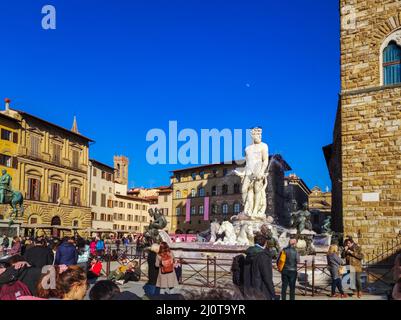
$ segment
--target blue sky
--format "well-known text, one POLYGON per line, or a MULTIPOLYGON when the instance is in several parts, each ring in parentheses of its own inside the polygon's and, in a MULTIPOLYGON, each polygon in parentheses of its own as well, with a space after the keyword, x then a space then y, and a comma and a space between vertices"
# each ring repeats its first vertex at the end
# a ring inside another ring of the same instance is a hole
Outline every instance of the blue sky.
POLYGON ((146 150, 151 144, 145 140, 147 132, 153 128, 167 129, 169 120, 178 120, 178 128, 209 129, 240 128, 244 129, 257 125, 264 127, 264 141, 269 144, 271 153, 281 153, 296 174, 303 178, 309 187, 331 185, 321 147, 331 142, 339 89, 339 30, 338 1, 300 0, 269 1, 265 0, 115 0, 111 1, 93 0, 16 0, 0 2, 0 32, 2 43, 0 54, 0 98, 12 98, 12 106, 26 111, 68 128, 76 114, 80 132, 96 141, 90 148, 90 157, 111 164, 113 154, 124 154, 130 158, 130 186, 153 186, 169 184, 169 171, 181 165, 148 165, 146 159, 146 150), (41 26, 41 8, 47 4, 54 5, 57 11, 57 30, 43 30, 41 26))

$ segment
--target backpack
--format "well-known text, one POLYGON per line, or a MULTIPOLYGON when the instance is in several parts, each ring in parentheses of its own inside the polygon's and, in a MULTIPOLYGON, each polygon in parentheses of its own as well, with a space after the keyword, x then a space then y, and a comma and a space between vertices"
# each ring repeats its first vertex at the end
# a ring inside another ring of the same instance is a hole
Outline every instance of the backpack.
POLYGON ((286 261, 286 254, 285 250, 282 250, 279 257, 277 261, 277 267, 279 272, 282 272, 284 268, 286 261))
POLYGON ((17 300, 18 297, 25 296, 32 296, 32 295, 30 291, 26 285, 22 282, 18 280, 13 282, 5 284, 1 286, 0 293, 0 300, 17 300))
POLYGON ((234 256, 231 268, 233 284, 235 284, 237 286, 243 286, 243 280, 244 282, 243 275, 244 265, 245 261, 245 257, 243 255, 239 255, 235 257, 234 256))
POLYGON ((161 273, 164 274, 172 273, 174 270, 174 263, 173 259, 171 255, 167 253, 161 255, 161 273))

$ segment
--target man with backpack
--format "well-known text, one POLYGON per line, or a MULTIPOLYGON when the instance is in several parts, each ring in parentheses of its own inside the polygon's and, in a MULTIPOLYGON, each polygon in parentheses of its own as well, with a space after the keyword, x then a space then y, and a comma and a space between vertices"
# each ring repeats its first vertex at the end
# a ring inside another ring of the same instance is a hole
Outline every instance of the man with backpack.
POLYGON ((261 234, 257 234, 254 239, 255 245, 247 249, 245 259, 243 262, 243 270, 242 274, 243 280, 243 293, 246 299, 256 300, 254 299, 275 300, 275 294, 273 280, 272 258, 271 253, 266 247, 267 238, 261 234))
POLYGON ((296 239, 290 239, 289 246, 282 250, 280 254, 277 262, 278 266, 278 270, 281 272, 282 284, 281 296, 282 300, 286 300, 286 293, 289 285, 290 291, 290 300, 295 300, 295 293, 297 276, 297 272, 298 268, 297 267, 300 260, 300 256, 296 249, 297 241, 296 239))

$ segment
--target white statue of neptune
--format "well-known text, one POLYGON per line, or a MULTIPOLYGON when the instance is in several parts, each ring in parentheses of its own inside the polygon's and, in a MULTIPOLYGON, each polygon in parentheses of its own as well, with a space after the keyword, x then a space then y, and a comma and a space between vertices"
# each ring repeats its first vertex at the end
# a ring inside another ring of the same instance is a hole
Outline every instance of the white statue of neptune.
POLYGON ((245 156, 246 164, 245 168, 236 169, 234 173, 242 177, 242 197, 244 208, 244 214, 251 218, 259 218, 263 219, 266 218, 266 205, 267 207, 266 197, 267 177, 268 173, 267 170, 269 162, 268 145, 262 142, 262 129, 258 127, 251 129, 251 132, 253 143, 245 149, 245 156))

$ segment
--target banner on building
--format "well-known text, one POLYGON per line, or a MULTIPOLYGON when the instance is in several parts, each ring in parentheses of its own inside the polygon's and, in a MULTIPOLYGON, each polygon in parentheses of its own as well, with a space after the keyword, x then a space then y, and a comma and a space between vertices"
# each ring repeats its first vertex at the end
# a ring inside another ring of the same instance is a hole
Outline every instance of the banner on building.
POLYGON ((204 221, 208 221, 209 219, 209 197, 205 197, 204 200, 204 221))
POLYGON ((189 222, 191 221, 191 216, 190 218, 191 212, 191 199, 187 199, 186 202, 186 220, 184 221, 189 222))

